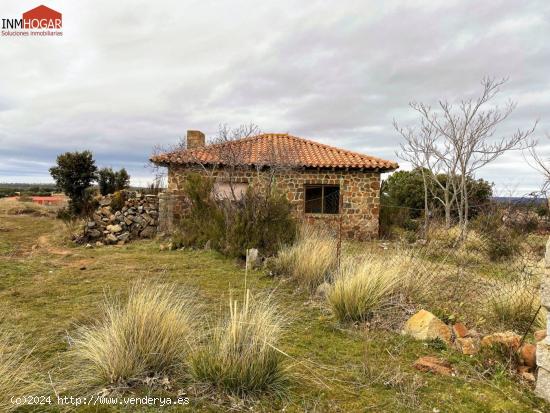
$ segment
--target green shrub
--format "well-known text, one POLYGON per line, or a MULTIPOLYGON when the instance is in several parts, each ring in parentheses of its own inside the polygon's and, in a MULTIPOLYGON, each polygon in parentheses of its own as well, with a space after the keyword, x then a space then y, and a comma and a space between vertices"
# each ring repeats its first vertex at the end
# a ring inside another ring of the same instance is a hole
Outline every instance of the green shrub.
POLYGON ((517 255, 521 249, 521 245, 520 241, 517 237, 503 231, 492 235, 487 238, 487 250, 490 260, 495 261, 503 259, 509 259, 517 255))
POLYGON ((483 237, 485 245, 486 252, 490 260, 495 261, 512 258, 518 255, 521 250, 521 234, 516 230, 505 225, 503 221, 502 210, 494 210, 484 214, 479 215, 472 221, 472 227, 483 237))
POLYGON ((258 248, 262 254, 269 256, 275 254, 279 245, 292 242, 295 236, 296 228, 295 220, 292 215, 291 205, 284 195, 271 191, 261 191, 254 186, 249 187, 242 199, 233 201, 228 199, 216 200, 213 196, 214 180, 197 174, 192 174, 187 177, 184 188, 189 204, 184 217, 181 221, 178 238, 185 245, 203 247, 208 241, 211 247, 227 255, 244 257, 248 248, 258 248))
POLYGON ((403 228, 408 231, 414 232, 418 231, 420 226, 418 221, 410 219, 407 219, 403 224, 403 228))
POLYGON ((288 379, 286 370, 283 365, 282 353, 275 348, 280 338, 283 320, 270 300, 253 300, 247 290, 244 301, 241 305, 235 300, 230 299, 228 317, 215 329, 206 346, 193 357, 191 365, 191 372, 194 379, 215 389, 239 396, 255 395, 266 392, 281 396, 285 394, 288 379))
POLYGON ((379 223, 379 233, 382 238, 392 238, 394 235, 395 228, 404 228, 406 222, 411 221, 410 217, 409 210, 405 208, 401 208, 398 206, 389 204, 390 200, 382 196, 380 208, 379 223))
POLYGON ((189 174, 186 179, 183 190, 187 198, 188 204, 186 212, 180 223, 178 232, 181 238, 180 241, 184 246, 194 246, 203 247, 209 240, 213 249, 221 250, 224 246, 225 228, 225 219, 223 211, 212 197, 214 182, 213 180, 198 174, 189 174))
POLYGON ((129 187, 130 181, 130 176, 124 168, 118 171, 113 171, 112 168, 103 168, 98 171, 97 175, 98 179, 98 185, 100 194, 104 196, 108 194, 114 193, 118 191, 121 191, 129 187))
POLYGON ((95 325, 81 328, 74 340, 72 354, 77 364, 78 380, 93 385, 127 384, 129 380, 138 380, 154 374, 167 374, 181 369, 188 357, 196 332, 197 310, 190 298, 184 293, 177 291, 174 287, 138 282, 131 288, 127 302, 111 299, 106 302, 103 318, 95 325))
POLYGON ((76 218, 74 216, 72 213, 69 209, 68 207, 61 207, 56 213, 56 218, 66 222, 70 221, 76 218))
POLYGON ((114 211, 121 211, 124 206, 126 199, 126 193, 123 191, 116 191, 112 196, 110 205, 113 212, 114 211))
MULTIPOLYGON (((409 171, 398 171, 392 174, 382 182, 381 193, 380 232, 381 236, 390 236, 392 227, 401 227, 408 226, 411 231, 411 225, 414 220, 423 218, 425 205, 425 196, 423 172, 429 176, 430 171, 419 168, 415 168, 409 171)), ((484 205, 488 204, 492 195, 492 184, 482 179, 475 179, 471 177, 466 178, 469 193, 470 211, 470 217, 476 216, 481 210, 484 205)), ((442 215, 440 199, 444 199, 441 187, 428 178, 426 182, 429 186, 428 195, 428 205, 431 213, 438 217, 442 215)), ((448 178, 445 174, 438 174, 436 178, 444 187, 448 178)), ((457 205, 452 204, 451 216, 456 218, 458 214, 457 205)))
POLYGON ((279 247, 293 242, 296 234, 296 223, 292 215, 291 206, 286 197, 278 193, 272 193, 268 197, 249 187, 243 198, 233 210, 233 214, 229 215, 227 219, 227 228, 226 251, 231 256, 244 256, 247 249, 258 248, 264 255, 269 256, 275 255, 279 247))

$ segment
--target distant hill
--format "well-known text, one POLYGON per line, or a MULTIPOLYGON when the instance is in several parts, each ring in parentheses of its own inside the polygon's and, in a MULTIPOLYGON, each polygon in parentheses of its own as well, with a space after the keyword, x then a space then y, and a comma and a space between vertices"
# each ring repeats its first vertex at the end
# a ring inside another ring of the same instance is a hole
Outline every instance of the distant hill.
POLYGON ((492 197, 492 200, 499 203, 517 204, 536 205, 543 205, 548 202, 546 198, 542 197, 529 197, 492 197))

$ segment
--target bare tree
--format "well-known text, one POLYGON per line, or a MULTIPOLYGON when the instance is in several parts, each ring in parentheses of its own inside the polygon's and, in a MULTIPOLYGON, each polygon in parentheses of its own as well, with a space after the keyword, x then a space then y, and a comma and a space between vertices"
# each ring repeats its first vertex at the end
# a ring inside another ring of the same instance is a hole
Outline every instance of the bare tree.
POLYGON ((215 176, 229 186, 232 200, 237 201, 239 197, 235 189, 237 175, 245 169, 251 154, 248 146, 240 144, 242 140, 261 134, 260 128, 256 125, 252 123, 232 128, 225 124, 219 125, 218 132, 209 145, 209 152, 214 162, 207 165, 200 159, 196 159, 195 162, 212 175, 215 176), (219 167, 223 167, 223 174, 219 177, 219 167))
MULTIPOLYGON (((149 189, 151 192, 156 194, 160 192, 162 188, 165 188, 167 183, 167 171, 164 166, 162 166, 153 162, 149 161, 145 166, 147 168, 151 168, 154 176, 153 181, 149 186, 149 189)), ((157 144, 153 146, 151 158, 153 158, 157 156, 165 153, 181 151, 186 149, 187 143, 185 135, 184 137, 181 137, 177 143, 167 147, 163 146, 157 144)))
POLYGON ((281 153, 273 140, 265 139, 260 146, 246 145, 244 141, 262 133, 257 125, 252 124, 242 125, 236 128, 231 128, 226 125, 220 125, 217 136, 213 139, 209 152, 219 160, 219 165, 223 167, 223 174, 219 177, 222 181, 230 186, 233 199, 236 200, 236 194, 234 190, 234 184, 238 183, 235 178, 241 176, 243 172, 254 171, 258 183, 266 190, 266 198, 274 188, 276 177, 282 173, 294 167, 292 154, 288 152, 281 153))
MULTIPOLYGON (((550 185, 550 159, 542 157, 537 149, 537 145, 532 145, 529 149, 530 159, 527 159, 530 165, 544 176, 545 180, 542 190, 545 192, 550 185)), ((550 135, 547 134, 546 137, 550 139, 550 135)))
POLYGON ((502 107, 491 103, 507 79, 497 80, 485 77, 482 81, 482 93, 476 98, 468 98, 461 100, 455 105, 445 100, 440 101, 437 110, 423 103, 414 102, 409 105, 420 115, 421 128, 435 138, 425 141, 423 147, 435 161, 435 165, 443 165, 450 183, 457 207, 459 223, 464 236, 468 227, 470 187, 467 182, 480 169, 509 151, 528 149, 534 144, 528 139, 536 128, 536 121, 530 129, 518 130, 508 136, 496 136, 497 127, 510 116, 517 106, 515 102, 509 101, 502 107))
POLYGON ((414 168, 419 168, 422 174, 424 189, 425 235, 427 234, 430 211, 429 210, 428 195, 442 204, 445 212, 445 221, 447 229, 451 224, 451 210, 457 196, 452 189, 451 179, 447 179, 442 182, 438 177, 442 174, 449 176, 454 176, 456 169, 456 163, 450 162, 447 157, 436 157, 433 148, 439 136, 434 128, 433 128, 422 119, 419 131, 411 127, 402 128, 394 119, 394 127, 399 134, 405 139, 405 142, 400 144, 401 151, 397 153, 398 157, 411 163, 414 168))
MULTIPOLYGON (((550 185, 550 159, 542 157, 537 147, 538 145, 538 141, 537 144, 533 145, 529 148, 529 153, 530 157, 526 158, 529 165, 542 174, 544 178, 544 182, 540 192, 547 198, 547 204, 550 209, 550 199, 548 196, 547 192, 550 185)), ((546 133, 546 137, 550 139, 550 135, 546 133)))

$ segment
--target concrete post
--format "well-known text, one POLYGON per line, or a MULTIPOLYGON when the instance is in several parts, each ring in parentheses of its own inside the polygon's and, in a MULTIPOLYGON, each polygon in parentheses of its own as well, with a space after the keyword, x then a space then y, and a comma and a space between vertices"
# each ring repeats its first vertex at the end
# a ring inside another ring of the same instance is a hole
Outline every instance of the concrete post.
POLYGON ((543 278, 541 284, 541 305, 547 309, 549 315, 547 322, 547 337, 537 344, 537 357, 538 372, 535 393, 540 397, 550 401, 550 237, 546 245, 546 250, 544 263, 545 267, 543 278))

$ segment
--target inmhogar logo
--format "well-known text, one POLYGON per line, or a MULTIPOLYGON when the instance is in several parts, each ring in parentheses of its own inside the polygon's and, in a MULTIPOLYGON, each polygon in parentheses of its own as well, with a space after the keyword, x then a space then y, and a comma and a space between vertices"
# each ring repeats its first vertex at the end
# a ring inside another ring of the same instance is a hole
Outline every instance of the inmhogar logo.
POLYGON ((22 18, 2 18, 2 36, 62 36, 62 14, 54 10, 43 5, 41 5, 22 14, 22 18))

